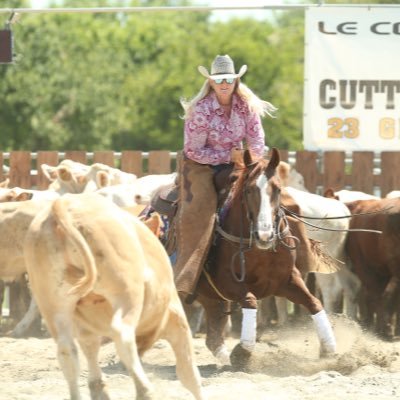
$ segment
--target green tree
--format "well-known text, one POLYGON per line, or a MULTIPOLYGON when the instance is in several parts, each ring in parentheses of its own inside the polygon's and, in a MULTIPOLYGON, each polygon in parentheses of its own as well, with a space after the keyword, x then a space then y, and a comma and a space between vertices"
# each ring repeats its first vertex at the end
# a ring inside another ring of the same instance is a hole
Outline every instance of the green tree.
MULTIPOLYGON (((304 42, 304 13, 300 11, 286 11, 269 13, 264 20, 247 19, 231 19, 223 22, 211 20, 209 12, 171 12, 152 12, 77 14, 24 14, 20 22, 13 27, 17 57, 14 65, 0 65, 0 94, 2 101, 0 112, 0 149, 4 151, 22 149, 34 151, 82 149, 87 150, 163 149, 176 150, 182 148, 183 128, 181 97, 190 98, 197 93, 204 80, 197 70, 198 65, 208 66, 216 54, 230 54, 238 67, 247 63, 249 70, 242 80, 260 97, 273 103, 278 109, 276 117, 263 120, 268 145, 293 150, 302 149, 302 121, 304 42)), ((66 0, 55 2, 55 7, 146 6, 191 5, 189 0, 66 0)), ((11 7, 28 7, 28 1, 8 1, 11 7)), ((2 15, 4 24, 9 16, 2 15)))

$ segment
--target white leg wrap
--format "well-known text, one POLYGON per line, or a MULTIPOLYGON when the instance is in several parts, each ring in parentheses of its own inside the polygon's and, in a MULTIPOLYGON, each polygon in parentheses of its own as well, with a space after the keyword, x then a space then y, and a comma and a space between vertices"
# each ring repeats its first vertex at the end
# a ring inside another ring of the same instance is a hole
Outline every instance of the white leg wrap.
POLYGON ((257 309, 242 308, 242 312, 243 316, 242 320, 241 335, 240 342, 243 348, 247 350, 252 351, 254 348, 256 341, 257 316, 257 309))
POLYGON ((317 332, 321 345, 322 353, 336 353, 336 342, 330 322, 326 314, 325 310, 321 310, 321 311, 314 315, 311 316, 316 326, 317 332))
POLYGON ((218 361, 219 364, 224 365, 231 365, 230 359, 230 355, 228 350, 225 345, 221 345, 221 346, 217 348, 217 349, 214 353, 214 355, 218 361))

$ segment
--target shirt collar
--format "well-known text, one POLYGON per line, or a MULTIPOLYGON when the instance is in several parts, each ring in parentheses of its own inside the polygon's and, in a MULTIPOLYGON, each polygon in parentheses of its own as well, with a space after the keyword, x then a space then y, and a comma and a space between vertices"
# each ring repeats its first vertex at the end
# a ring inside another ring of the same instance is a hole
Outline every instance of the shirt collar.
MULTIPOLYGON (((213 90, 210 95, 212 99, 212 106, 213 110, 223 110, 222 106, 219 103, 217 99, 216 93, 213 90)), ((238 100, 238 97, 236 93, 233 93, 232 98, 232 111, 238 100)))

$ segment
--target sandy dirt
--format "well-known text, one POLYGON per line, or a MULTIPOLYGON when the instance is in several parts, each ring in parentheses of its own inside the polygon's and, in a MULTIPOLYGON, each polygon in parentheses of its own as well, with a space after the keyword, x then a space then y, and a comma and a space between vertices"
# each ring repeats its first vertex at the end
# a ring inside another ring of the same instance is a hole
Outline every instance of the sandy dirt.
MULTIPOLYGON (((193 340, 198 364, 203 381, 204 391, 208 399, 218 400, 233 399, 269 400, 354 399, 372 399, 376 400, 400 398, 400 343, 382 341, 362 331, 358 325, 339 316, 331 317, 338 344, 338 355, 330 359, 320 359, 316 333, 311 322, 284 329, 263 332, 260 337, 250 364, 244 372, 233 371, 231 367, 220 367, 206 348, 203 335, 193 340)), ((14 339, 9 337, 0 337, 0 374, 2 381, 0 392, 0 400, 43 400, 68 399, 68 390, 56 358, 56 346, 51 338, 14 339)), ((167 342, 159 341, 143 357, 144 368, 155 389, 155 399, 187 400, 192 398, 176 378, 173 354, 167 342)), ((102 346, 100 361, 108 386, 111 398, 117 400, 134 399, 135 387, 115 354, 113 343, 102 346)), ((86 383, 87 370, 84 358, 80 352, 81 368, 80 386, 83 400, 90 399, 86 383)), ((227 338, 227 345, 230 350, 238 343, 236 338, 227 338)))

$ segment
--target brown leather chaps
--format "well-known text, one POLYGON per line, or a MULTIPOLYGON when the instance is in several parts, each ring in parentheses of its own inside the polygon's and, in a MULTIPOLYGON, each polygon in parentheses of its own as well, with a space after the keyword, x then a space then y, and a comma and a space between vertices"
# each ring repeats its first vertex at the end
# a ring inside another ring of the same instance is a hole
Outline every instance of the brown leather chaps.
POLYGON ((217 204, 217 196, 213 180, 214 170, 208 165, 200 164, 188 159, 184 159, 180 165, 179 178, 179 204, 175 222, 177 241, 177 260, 174 269, 176 287, 179 292, 183 292, 189 294, 193 294, 211 244, 215 221, 215 216, 217 204))

